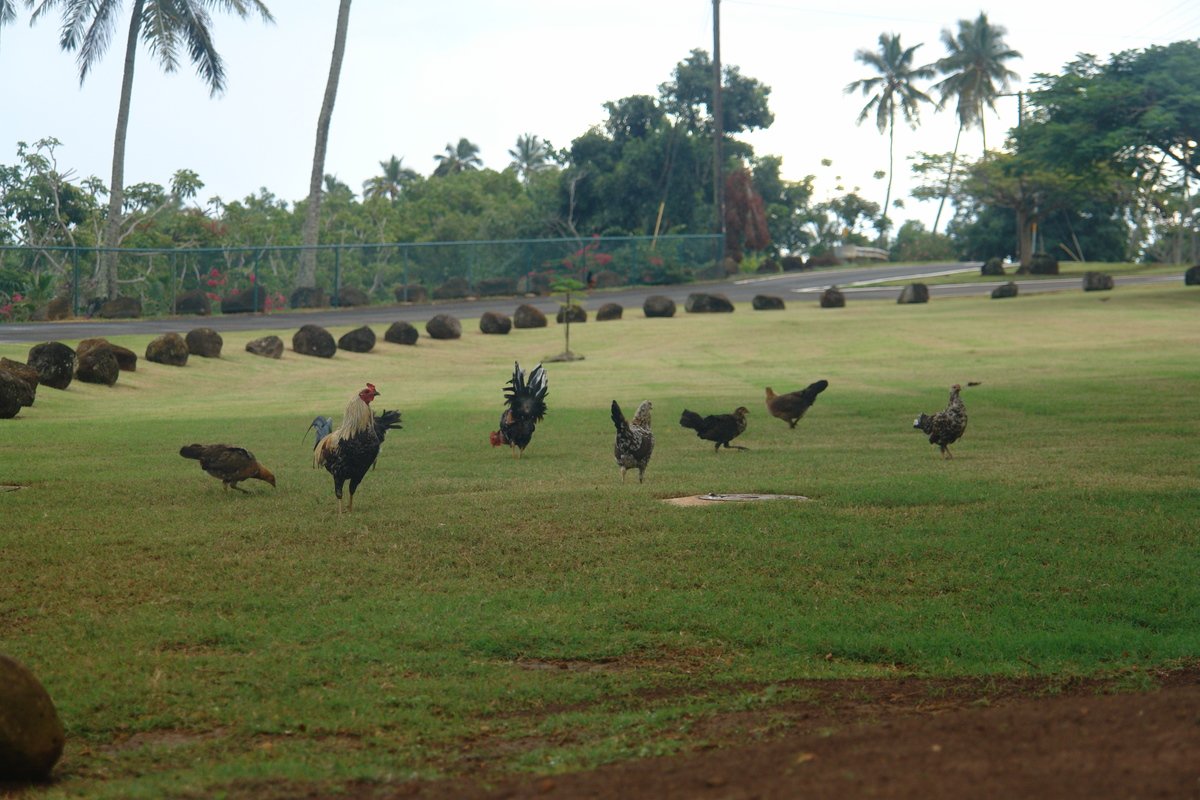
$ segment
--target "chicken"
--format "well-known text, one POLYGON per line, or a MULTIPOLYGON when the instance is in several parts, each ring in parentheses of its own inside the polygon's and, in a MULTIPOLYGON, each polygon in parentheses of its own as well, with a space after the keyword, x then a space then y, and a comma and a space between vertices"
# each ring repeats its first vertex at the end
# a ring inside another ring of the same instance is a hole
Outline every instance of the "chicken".
MULTIPOLYGON (((373 416, 369 403, 379 395, 373 384, 368 383, 365 388, 352 397, 346 408, 340 426, 319 440, 314 449, 314 466, 322 466, 333 476, 335 492, 338 501, 339 513, 343 512, 343 485, 349 480, 349 497, 345 505, 344 513, 351 513, 355 491, 367 472, 374 464, 379 452, 382 438, 379 429, 379 418, 373 416)), ((395 422, 399 422, 399 412, 385 412, 383 416, 395 413, 395 422)))
POLYGON ((614 447, 614 458, 621 471, 622 482, 624 484, 627 470, 636 467, 639 472, 639 483, 643 482, 645 471, 653 451, 654 437, 651 427, 651 415, 652 405, 649 400, 642 401, 631 423, 626 420, 616 400, 611 405, 611 417, 616 429, 616 437, 614 447))
POLYGON ((245 493, 249 492, 237 486, 239 482, 251 479, 263 480, 275 488, 276 484, 274 475, 259 463, 251 452, 243 448, 221 444, 203 445, 195 443, 181 448, 179 453, 182 457, 199 461, 202 469, 208 474, 222 481, 225 489, 232 489, 245 493))
POLYGON ((702 418, 699 414, 685 409, 682 413, 680 421, 681 426, 695 430, 699 438, 715 442, 715 453, 723 445, 727 448, 748 450, 748 448, 728 444, 729 442, 744 432, 747 426, 746 416, 749 410, 744 407, 739 407, 731 414, 710 415, 702 418))
POLYGON ((923 413, 914 421, 913 427, 921 430, 928 435, 929 443, 938 445, 944 458, 954 458, 947 447, 963 437, 967 424, 967 412, 960 397, 961 385, 955 384, 951 389, 947 408, 931 416, 923 413))
MULTIPOLYGON (((374 425, 381 444, 384 440, 388 430, 404 428, 400 424, 402 413, 398 410, 385 410, 380 414, 373 415, 374 425)), ((332 418, 328 416, 317 415, 310 424, 309 430, 315 430, 314 450, 324 437, 332 433, 332 418)))
POLYGON ((788 423, 790 428, 794 429, 798 420, 802 418, 815 401, 818 395, 828 387, 828 382, 824 380, 818 380, 802 390, 782 395, 776 395, 771 387, 766 387, 766 407, 772 415, 788 423))
POLYGON ((521 457, 529 443, 538 423, 542 420, 547 411, 545 400, 548 393, 547 378, 543 367, 540 363, 530 374, 528 381, 525 380, 525 371, 515 362, 513 375, 505 390, 505 404, 508 408, 501 414, 499 430, 490 434, 490 440, 493 446, 510 444, 514 457, 521 457))

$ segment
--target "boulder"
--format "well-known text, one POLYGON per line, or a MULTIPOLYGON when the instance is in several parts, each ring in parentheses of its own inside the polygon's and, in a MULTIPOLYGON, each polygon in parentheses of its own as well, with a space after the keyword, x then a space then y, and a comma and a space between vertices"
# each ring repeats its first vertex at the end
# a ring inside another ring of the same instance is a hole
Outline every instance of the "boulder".
POLYGON ((32 316, 32 321, 57 321, 71 318, 73 315, 72 301, 68 298, 59 296, 54 298, 46 305, 36 310, 32 316))
POLYGON ((845 306, 845 298, 843 293, 835 286, 831 286, 822 293, 820 300, 820 308, 841 308, 845 306))
POLYGON ((1185 285, 1200 285, 1200 264, 1189 268, 1185 273, 1185 285))
POLYGON ((650 295, 645 300, 643 306, 643 312, 645 317, 673 317, 676 310, 676 305, 672 299, 664 295, 650 295))
MULTIPOLYGON (((26 381, 4 369, 0 369, 0 419, 11 419, 19 413, 21 408, 33 405, 34 393, 26 381)), ((4 710, 0 708, 0 715, 4 710)), ((0 754, 2 754, 2 747, 0 747, 0 754)))
POLYGON ((981 276, 1004 276, 1003 260, 997 256, 989 259, 981 265, 981 276))
POLYGON ((49 694, 29 669, 13 658, 0 654, 0 781, 32 781, 46 778, 62 754, 65 741, 64 728, 49 694))
POLYGON ((601 270, 594 275, 595 283, 595 288, 612 288, 625 285, 625 281, 617 272, 610 270, 601 270))
POLYGON ((349 352, 368 353, 373 349, 376 343, 376 336, 370 327, 365 325, 341 335, 337 343, 338 348, 349 352))
POLYGON ((727 256, 723 261, 725 276, 730 276, 739 274, 740 270, 740 255, 738 259, 727 256))
POLYGON ((186 365, 189 354, 187 345, 183 337, 173 332, 159 336, 148 344, 145 355, 145 359, 152 362, 181 367, 186 365))
POLYGON ((280 337, 272 335, 248 341, 245 347, 246 351, 256 355, 277 359, 281 358, 284 348, 284 343, 280 337))
POLYGON ((806 264, 805 269, 811 270, 817 268, 823 268, 839 266, 841 262, 833 252, 827 252, 809 258, 806 264))
POLYGON ((28 402, 23 402, 23 405, 29 406, 33 404, 40 379, 36 370, 24 363, 0 357, 0 369, 22 380, 27 386, 29 390, 27 398, 28 402))
POLYGON ((336 294, 336 298, 332 305, 339 307, 353 307, 366 306, 370 304, 370 299, 364 291, 357 287, 351 286, 343 286, 338 288, 336 294))
POLYGON ((622 319, 623 311, 623 307, 619 304, 610 302, 602 306, 596 313, 596 321, 605 321, 618 320, 622 319))
POLYGON ((223 314, 252 313, 262 312, 265 308, 267 292, 260 287, 251 287, 246 289, 235 291, 221 300, 221 310, 223 314))
POLYGON ((785 310, 785 305, 783 299, 777 296, 757 295, 752 299, 752 308, 755 310, 785 310))
POLYGON ((392 343, 407 345, 415 345, 419 338, 419 332, 414 326, 407 322, 401 321, 392 324, 385 333, 385 340, 392 343))
POLYGON ((82 351, 78 351, 78 362, 76 376, 79 380, 90 383, 112 386, 116 383, 120 372, 119 365, 110 345, 106 341, 102 340, 90 340, 98 343, 82 351))
POLYGON ((513 317, 514 327, 519 329, 542 328, 547 326, 548 322, 547 318, 543 312, 529 304, 521 304, 515 311, 513 317))
POLYGON ((116 358, 121 371, 136 371, 138 356, 131 349, 115 344, 109 343, 109 347, 116 358))
POLYGON ((734 306, 724 295, 707 293, 691 293, 685 303, 685 311, 689 313, 730 313, 734 312, 734 306))
POLYGON ((211 315, 211 301, 207 293, 198 288, 186 292, 176 298, 173 312, 178 315, 186 315, 207 316, 211 315))
POLYGON ((394 290, 396 301, 400 303, 409 302, 415 303, 427 301, 428 296, 426 289, 422 286, 418 284, 403 284, 398 286, 394 290))
POLYGON ((991 292, 991 298, 996 299, 1009 298, 1018 296, 1018 285, 1014 282, 1009 282, 998 286, 991 292))
POLYGON ((480 318, 479 325, 481 332, 485 334, 508 334, 512 328, 512 321, 508 316, 494 312, 489 311, 482 314, 480 318))
POLYGON ((447 340, 460 338, 462 331, 460 320, 448 314, 442 313, 436 315, 426 323, 426 331, 431 338, 447 340))
POLYGON ((289 298, 289 306, 294 309, 301 308, 319 308, 328 305, 323 289, 316 287, 301 287, 294 290, 289 298))
POLYGON ((305 324, 293 335, 293 350, 300 354, 323 358, 330 358, 336 353, 337 347, 333 337, 327 330, 320 326, 313 324, 305 324))
POLYGON ((1048 253, 1040 251, 1032 254, 1029 269, 1029 274, 1059 274, 1059 265, 1057 259, 1048 253))
POLYGON ((759 265, 755 271, 758 274, 770 274, 779 273, 781 270, 780 264, 771 258, 765 258, 759 265))
POLYGON ((222 350, 223 340, 219 333, 209 328, 197 328, 188 332, 185 339, 189 354, 207 358, 219 358, 222 350))
POLYGON ((900 304, 908 304, 927 303, 929 299, 929 293, 928 286, 922 283, 916 282, 908 285, 904 287, 897 301, 900 304))
POLYGON ((806 266, 803 257, 790 255, 782 258, 780 262, 780 266, 784 272, 801 271, 807 269, 811 269, 811 267, 806 266))
POLYGON ((518 282, 516 278, 504 277, 493 277, 489 278, 483 278, 476 282, 476 293, 480 296, 491 296, 514 295, 519 294, 518 287, 518 282))
POLYGON ((26 363, 38 372, 40 383, 57 389, 66 390, 74 377, 77 364, 77 358, 74 350, 60 342, 46 342, 32 346, 26 363))
POLYGON ((1082 284, 1084 291, 1101 291, 1112 290, 1114 287, 1114 281, 1112 276, 1101 272, 1090 271, 1085 273, 1082 284))
POLYGON ((445 283, 433 290, 432 294, 432 298, 436 300, 447 299, 460 299, 468 297, 470 293, 470 287, 466 278, 459 276, 448 279, 445 283))
POLYGON ((97 316, 107 319, 121 319, 140 318, 142 314, 142 307, 140 299, 131 297, 120 296, 103 302, 100 306, 97 316))
POLYGON ((561 324, 568 321, 574 323, 583 323, 587 321, 588 317, 587 312, 580 305, 572 304, 569 306, 560 306, 556 317, 556 321, 561 324))
POLYGON ((551 287, 554 281, 554 277, 552 273, 541 272, 539 273, 534 273, 528 276, 528 292, 540 295, 548 295, 551 291, 551 287))

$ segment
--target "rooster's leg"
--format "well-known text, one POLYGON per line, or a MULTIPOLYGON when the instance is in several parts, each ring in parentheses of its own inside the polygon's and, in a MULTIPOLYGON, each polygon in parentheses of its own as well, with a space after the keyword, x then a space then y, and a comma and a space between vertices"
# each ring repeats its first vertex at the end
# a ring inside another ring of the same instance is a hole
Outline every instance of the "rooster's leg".
POLYGON ((231 488, 237 491, 244 493, 249 493, 248 491, 237 486, 237 481, 233 481, 225 483, 226 489, 231 488))
POLYGON ((627 468, 623 466, 621 468, 621 476, 622 484, 624 484, 626 479, 626 476, 627 468))
POLYGON ((350 514, 352 511, 354 493, 350 492, 347 499, 345 513, 350 514))

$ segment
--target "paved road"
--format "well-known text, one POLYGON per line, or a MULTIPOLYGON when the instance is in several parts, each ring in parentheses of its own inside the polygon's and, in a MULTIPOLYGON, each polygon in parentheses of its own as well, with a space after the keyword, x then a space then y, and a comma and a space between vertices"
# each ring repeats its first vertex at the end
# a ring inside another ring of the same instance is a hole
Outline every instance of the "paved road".
MULTIPOLYGON (((220 316, 133 320, 83 320, 63 322, 0 324, 0 343, 34 343, 44 341, 179 332, 202 324, 218 331, 290 331, 308 322, 326 327, 369 325, 385 326, 400 320, 416 323, 424 322, 437 313, 447 313, 462 319, 477 319, 485 310, 511 314, 519 302, 528 302, 551 316, 559 309, 556 300, 543 297, 519 299, 509 297, 406 305, 220 316)), ((743 276, 722 282, 659 287, 637 287, 591 292, 587 305, 593 310, 610 301, 628 308, 640 308, 647 296, 658 293, 672 298, 681 309, 688 295, 699 290, 723 294, 734 302, 749 302, 758 294, 782 296, 785 301, 808 302, 834 283, 852 300, 874 299, 895 300, 901 289, 874 285, 885 281, 912 280, 960 272, 971 273, 978 271, 980 263, 955 262, 914 266, 874 266, 761 276, 743 276)), ((1057 291, 1081 288, 1080 278, 1047 279, 1017 282, 1021 292, 1057 291)), ((990 293, 995 284, 947 284, 930 286, 931 298, 990 293)), ((1117 285, 1183 281, 1181 275, 1116 278, 1117 285)))

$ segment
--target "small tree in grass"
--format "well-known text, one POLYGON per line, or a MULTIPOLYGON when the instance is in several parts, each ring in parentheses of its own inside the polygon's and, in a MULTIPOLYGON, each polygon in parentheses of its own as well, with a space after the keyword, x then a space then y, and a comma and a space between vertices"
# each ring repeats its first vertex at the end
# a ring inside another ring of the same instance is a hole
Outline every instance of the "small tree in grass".
POLYGON ((559 277, 551 285, 552 296, 559 297, 558 301, 562 309, 565 337, 565 352, 548 360, 552 362, 558 362, 582 360, 583 356, 570 352, 570 331, 571 311, 573 306, 583 307, 581 302, 573 302, 572 297, 586 297, 585 284, 571 277, 559 277))

